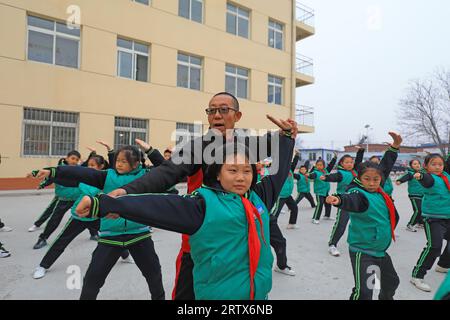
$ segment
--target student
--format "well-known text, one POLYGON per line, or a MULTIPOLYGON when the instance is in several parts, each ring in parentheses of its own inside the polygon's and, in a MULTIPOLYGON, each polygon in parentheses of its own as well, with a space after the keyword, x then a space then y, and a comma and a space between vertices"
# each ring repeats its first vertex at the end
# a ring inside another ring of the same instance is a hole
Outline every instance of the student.
POLYGON ((423 225, 422 210, 422 201, 424 194, 424 190, 420 183, 414 178, 414 174, 418 172, 422 172, 421 164, 419 160, 415 159, 409 162, 409 166, 406 173, 400 177, 396 181, 396 185, 400 185, 403 183, 408 182, 408 196, 411 202, 413 209, 413 213, 407 225, 406 230, 413 232, 417 232, 417 225, 423 225))
POLYGON ((450 176, 449 172, 443 171, 445 167, 448 171, 450 167, 450 157, 446 164, 443 157, 438 154, 429 154, 424 161, 424 166, 426 173, 420 172, 414 173, 414 178, 418 180, 424 189, 424 195, 422 203, 422 212, 427 240, 427 243, 420 256, 412 272, 411 283, 417 288, 423 291, 430 292, 432 288, 423 280, 428 270, 431 269, 436 259, 440 256, 436 269, 437 272, 447 272, 450 265, 450 247, 448 237, 450 234, 450 176), (447 245, 441 256, 441 251, 444 239, 447 239, 447 245))
MULTIPOLYGON (((48 219, 48 221, 43 232, 39 235, 37 243, 33 247, 33 249, 41 249, 47 245, 47 240, 50 236, 57 228, 61 222, 65 213, 72 207, 75 201, 80 196, 78 188, 73 188, 65 187, 55 183, 55 196, 48 207, 45 209, 43 213, 28 231, 31 232, 38 230, 41 225, 48 219)), ((66 157, 58 162, 58 166, 77 166, 80 160, 81 156, 79 152, 75 150, 68 152, 66 157)), ((48 179, 48 183, 41 184, 41 187, 54 183, 48 179)), ((36 171, 27 176, 30 177, 36 174, 36 171)))
MULTIPOLYGON (((280 137, 280 146, 279 169, 277 173, 263 178, 260 183, 256 183, 256 166, 249 163, 248 149, 231 143, 217 149, 218 153, 227 152, 224 157, 224 164, 217 163, 209 166, 204 175, 204 185, 191 195, 184 196, 172 195, 136 195, 113 198, 103 194, 97 198, 85 197, 77 208, 77 212, 83 216, 98 215, 102 217, 113 212, 127 219, 164 229, 190 235, 189 242, 191 249, 191 256, 194 263, 193 274, 193 283, 196 300, 240 300, 267 299, 272 285, 272 267, 273 259, 269 242, 269 211, 274 205, 288 173, 294 144, 290 131, 285 131, 286 136, 280 137)), ((281 123, 289 128, 287 122, 281 123)))
POLYGON ((170 160, 172 156, 172 150, 170 148, 166 148, 168 149, 165 149, 163 155, 165 160, 170 160))
MULTIPOLYGON (((386 178, 383 188, 384 191, 392 198, 394 188, 393 185, 391 177, 390 176, 386 178)), ((380 157, 376 156, 372 156, 372 157, 368 160, 377 164, 380 164, 380 157)))
POLYGON ((0 218, 0 232, 11 232, 13 229, 12 228, 7 226, 3 223, 2 222, 0 218))
POLYGON ((437 291, 435 295, 434 300, 450 300, 450 274, 448 274, 445 279, 442 283, 440 287, 437 291))
POLYGON ((303 165, 299 168, 299 172, 298 174, 294 174, 294 179, 298 180, 297 181, 297 191, 298 195, 295 201, 297 205, 301 202, 303 198, 306 198, 309 202, 311 206, 311 208, 315 208, 317 206, 316 205, 310 191, 310 180, 308 171, 309 169, 309 161, 306 161, 304 165, 303 165))
POLYGON ((331 220, 331 205, 325 202, 326 197, 328 196, 330 189, 330 183, 322 180, 321 177, 329 174, 334 167, 337 160, 337 154, 335 153, 333 158, 329 164, 327 168, 325 168, 325 161, 322 159, 318 160, 308 176, 314 181, 314 192, 316 196, 317 205, 314 212, 312 220, 312 224, 319 224, 320 219, 323 207, 325 207, 325 215, 324 219, 331 220))
POLYGON ((358 175, 349 186, 346 192, 342 194, 336 194, 327 198, 327 202, 348 212, 350 216, 350 224, 348 232, 348 239, 349 249, 355 283, 350 300, 372 300, 373 294, 375 274, 381 281, 381 289, 379 295, 379 300, 392 300, 400 281, 387 251, 391 243, 391 239, 395 240, 394 230, 398 222, 399 217, 391 197, 381 187, 384 181, 389 175, 396 160, 398 150, 402 141, 401 136, 395 133, 389 132, 394 141, 390 148, 386 152, 380 163, 366 162, 360 165, 358 169, 358 175))
MULTIPOLYGON (((154 246, 148 226, 121 218, 117 219, 102 218, 100 222, 100 236, 97 247, 93 253, 91 262, 85 275, 80 300, 92 300, 96 298, 108 275, 118 259, 123 253, 124 249, 128 250, 147 282, 153 300, 162 300, 165 295, 162 283, 161 267, 154 246)), ((62 166, 40 171, 38 177, 50 177, 58 183, 77 187, 79 183, 84 183, 102 190, 107 193, 124 185, 144 175, 146 171, 140 163, 140 152, 136 147, 126 146, 117 150, 114 169, 109 169, 105 171, 100 171, 90 168, 62 166)))
MULTIPOLYGON (((0 258, 5 258, 11 256, 10 252, 8 251, 4 248, 2 243, 0 241, 0 258)), ((11 232, 13 229, 9 227, 5 226, 4 222, 3 224, 0 218, 0 232, 11 232)))
MULTIPOLYGON (((362 162, 364 150, 365 149, 359 148, 357 152, 355 160, 349 155, 342 156, 338 163, 338 168, 337 173, 330 174, 323 177, 323 181, 332 182, 337 182, 337 194, 344 194, 348 186, 357 175, 356 170, 362 162)), ((345 232, 349 219, 348 213, 344 210, 338 209, 335 223, 332 230, 328 244, 328 252, 333 256, 340 256, 340 253, 337 248, 337 244, 345 232)))

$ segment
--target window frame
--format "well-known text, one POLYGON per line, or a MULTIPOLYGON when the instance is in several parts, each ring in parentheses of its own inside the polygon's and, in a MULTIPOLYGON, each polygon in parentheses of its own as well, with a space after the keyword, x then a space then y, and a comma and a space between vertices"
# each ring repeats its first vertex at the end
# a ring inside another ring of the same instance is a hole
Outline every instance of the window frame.
POLYGON ((149 120, 147 119, 131 117, 119 116, 115 116, 114 119, 114 136, 113 147, 115 151, 119 146, 119 145, 116 141, 116 131, 120 131, 127 132, 130 134, 129 139, 129 143, 125 145, 135 145, 135 143, 132 139, 132 134, 135 133, 145 133, 145 137, 144 141, 148 141, 149 139, 149 120), (125 119, 130 120, 130 125, 127 127, 117 126, 115 122, 119 119, 125 119), (142 128, 133 127, 133 120, 145 121, 146 125, 146 129, 142 128))
POLYGON ((250 69, 230 64, 226 64, 225 67, 225 91, 227 91, 228 93, 226 86, 226 82, 227 76, 234 77, 235 87, 236 91, 234 92, 229 92, 231 93, 238 98, 243 99, 247 99, 248 101, 250 94, 250 69), (237 95, 238 89, 238 79, 246 80, 247 82, 247 86, 246 95, 245 97, 241 97, 237 95), (247 77, 243 76, 238 73, 238 69, 245 70, 247 73, 247 77), (227 71, 227 67, 230 67, 235 68, 236 72, 234 73, 227 71))
POLYGON ((280 105, 281 107, 284 103, 284 82, 285 84, 284 78, 269 74, 268 77, 268 96, 267 98, 268 104, 280 105), (281 99, 280 104, 276 103, 276 99, 275 90, 277 87, 281 89, 281 99), (271 78, 281 80, 281 84, 278 84, 274 82, 271 82, 271 78), (269 101, 270 96, 269 92, 272 88, 273 98, 273 102, 269 101))
POLYGON ((188 0, 189 2, 189 16, 187 17, 180 15, 180 1, 182 0, 178 0, 178 16, 185 19, 192 21, 197 23, 204 24, 205 12, 205 4, 204 0, 188 0), (196 1, 201 3, 201 20, 200 22, 192 19, 192 15, 193 1, 196 1))
POLYGON ((268 43, 269 41, 268 46, 275 49, 279 50, 284 51, 285 46, 284 41, 285 43, 285 39, 284 32, 285 28, 284 24, 273 19, 269 18, 269 22, 268 29, 269 32, 268 43), (277 48, 276 45, 276 39, 277 33, 282 35, 281 36, 282 40, 281 44, 281 48, 277 48), (270 43, 270 32, 272 31, 274 32, 273 47, 270 43), (271 26, 271 23, 274 24, 280 25, 281 27, 281 31, 276 28, 277 27, 271 26))
POLYGON ((117 72, 116 76, 119 78, 124 79, 146 83, 150 83, 150 77, 151 59, 150 55, 151 49, 151 45, 147 43, 121 37, 118 36, 116 41, 117 53, 116 58, 117 56, 117 72), (132 55, 132 78, 125 77, 120 75, 121 61, 119 57, 120 56, 120 52, 127 53, 132 55), (147 81, 136 80, 137 70, 137 56, 139 55, 147 57, 147 81), (120 47, 117 43, 119 39, 121 40, 128 41, 132 43, 132 49, 124 48, 125 47, 120 47), (136 43, 142 45, 148 46, 148 52, 144 53, 140 51, 136 51, 135 46, 136 43))
POLYGON ((177 53, 177 86, 178 88, 182 88, 199 91, 203 91, 203 69, 204 61, 203 57, 198 56, 183 52, 179 51, 177 53), (188 68, 188 85, 187 87, 181 86, 178 85, 178 66, 180 65, 184 66, 188 68), (200 71, 200 80, 199 82, 200 86, 198 89, 194 88, 191 87, 191 67, 195 69, 199 69, 200 71), (179 56, 180 54, 188 57, 188 62, 183 61, 179 60, 179 56), (200 65, 195 64, 191 62, 191 58, 195 58, 200 59, 200 65))
POLYGON ((229 14, 233 15, 236 22, 236 33, 232 33, 228 31, 228 25, 226 22, 226 32, 245 39, 251 39, 251 10, 231 2, 227 2, 226 5, 227 5, 226 12, 226 19, 228 18, 228 14, 229 14), (247 37, 242 37, 244 36, 239 35, 239 18, 241 18, 247 20, 248 24, 248 33, 247 37), (239 10, 242 10, 248 12, 248 17, 241 15, 240 16, 239 10), (228 5, 235 7, 237 12, 233 12, 229 11, 228 5))

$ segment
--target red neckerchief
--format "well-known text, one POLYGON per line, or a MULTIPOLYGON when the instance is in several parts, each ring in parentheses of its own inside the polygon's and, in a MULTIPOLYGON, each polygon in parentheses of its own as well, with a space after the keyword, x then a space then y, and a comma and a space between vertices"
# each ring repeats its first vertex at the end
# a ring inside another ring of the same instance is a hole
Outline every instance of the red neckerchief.
POLYGON ((353 177, 357 177, 357 174, 355 170, 353 168, 350 172, 352 173, 353 177))
POLYGON ((437 175, 441 178, 442 178, 446 186, 450 193, 450 183, 447 177, 447 176, 442 173, 437 175))
POLYGON ((396 221, 395 214, 395 207, 391 197, 386 193, 384 191, 381 187, 376 191, 382 195, 388 208, 389 212, 390 223, 391 227, 391 232, 392 238, 395 242, 395 235, 394 231, 395 227, 395 219, 396 221))
POLYGON ((241 199, 244 206, 245 211, 248 224, 248 241, 249 261, 250 283, 250 300, 254 300, 255 292, 254 279, 259 261, 260 257, 261 245, 256 228, 255 217, 257 218, 260 224, 260 233, 265 244, 263 225, 260 214, 254 205, 245 197, 241 196, 241 199))

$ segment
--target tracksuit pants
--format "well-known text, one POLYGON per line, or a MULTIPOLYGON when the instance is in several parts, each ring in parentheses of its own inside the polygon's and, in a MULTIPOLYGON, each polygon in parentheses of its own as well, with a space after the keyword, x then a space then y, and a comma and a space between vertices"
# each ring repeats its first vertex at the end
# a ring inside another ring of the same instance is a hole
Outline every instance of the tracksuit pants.
POLYGON ((280 211, 277 210, 277 214, 271 215, 270 218, 270 243, 274 250, 276 254, 277 260, 277 266, 281 269, 285 269, 287 266, 287 249, 286 240, 283 235, 279 227, 277 222, 280 211))
POLYGON ((180 250, 176 263, 176 274, 175 285, 172 294, 172 300, 195 300, 194 286, 193 279, 193 271, 194 263, 189 252, 187 252, 180 250))
POLYGON ((423 197, 419 196, 410 195, 408 196, 411 202, 413 209, 413 213, 410 220, 407 224, 413 226, 417 224, 423 224, 422 211, 422 201, 423 197))
POLYGON ((306 198, 309 202, 312 208, 316 207, 313 196, 309 192, 307 193, 301 192, 303 193, 299 193, 295 201, 297 205, 301 202, 303 198, 306 198))
POLYGON ((42 215, 39 218, 34 224, 39 227, 48 219, 49 219, 47 223, 43 232, 39 236, 40 239, 47 240, 50 236, 57 228, 62 220, 64 215, 73 205, 75 201, 62 200, 57 197, 55 197, 50 204, 44 211, 42 215))
POLYGON ((325 207, 325 217, 330 217, 331 213, 331 205, 325 202, 326 198, 329 195, 323 196, 316 195, 317 205, 313 216, 313 220, 320 220, 320 219, 322 212, 323 207, 325 207))
POLYGON ((450 235, 450 219, 442 219, 424 218, 424 224, 427 243, 420 256, 412 272, 412 277, 416 278, 423 279, 427 272, 427 271, 431 269, 436 259, 439 257, 438 265, 444 268, 450 268, 450 248, 449 244, 450 240, 448 240, 450 235), (441 252, 444 238, 447 240, 447 244, 443 252, 441 252))
POLYGON ((381 300, 393 300, 397 288, 398 288, 400 281, 392 262, 391 257, 387 254, 383 257, 374 257, 361 252, 356 252, 350 251, 350 256, 355 283, 355 287, 353 288, 350 300, 373 300, 373 290, 378 289, 380 290, 378 298, 381 300))
POLYGON ((349 214, 346 210, 338 209, 335 222, 331 233, 328 245, 331 246, 337 246, 338 243, 342 237, 346 230, 349 220, 349 214))
POLYGON ((80 300, 95 300, 107 277, 119 258, 124 253, 124 249, 128 249, 136 264, 146 280, 150 291, 152 300, 165 300, 165 294, 162 281, 161 267, 158 256, 155 251, 154 244, 150 236, 128 246, 110 245, 99 242, 92 255, 92 259, 84 278, 80 300))

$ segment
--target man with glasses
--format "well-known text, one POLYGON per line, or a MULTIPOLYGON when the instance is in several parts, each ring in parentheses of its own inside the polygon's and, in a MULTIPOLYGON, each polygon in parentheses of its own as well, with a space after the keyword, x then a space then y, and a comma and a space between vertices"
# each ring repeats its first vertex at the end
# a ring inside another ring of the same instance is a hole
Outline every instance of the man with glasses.
MULTIPOLYGON (((239 108, 239 102, 232 94, 225 92, 221 92, 213 96, 206 110, 210 127, 209 132, 204 136, 198 138, 181 147, 181 153, 190 153, 187 158, 190 160, 179 164, 174 163, 174 157, 169 161, 164 161, 161 165, 154 169, 144 176, 125 186, 110 193, 109 196, 120 196, 128 194, 156 193, 163 192, 177 183, 181 181, 184 177, 188 176, 188 193, 191 193, 202 185, 203 178, 203 174, 207 169, 208 165, 205 161, 203 152, 208 145, 214 142, 205 137, 211 133, 222 136, 223 144, 231 140, 237 141, 238 137, 235 133, 235 125, 241 119, 242 114, 239 108), (201 139, 201 154, 194 152, 197 139, 201 139), (189 144, 188 148, 184 148, 189 144)), ((172 295, 173 300, 195 300, 193 285, 193 262, 190 255, 189 237, 183 234, 182 241, 182 247, 178 256, 176 264, 176 273, 175 286, 172 295)), ((295 121, 288 119, 289 128, 284 128, 280 121, 267 117, 283 130, 289 132, 295 140, 298 129, 295 121)), ((268 156, 270 156, 270 142, 272 134, 268 134, 257 139, 258 144, 257 147, 263 142, 268 146, 268 156)), ((259 149, 254 154, 259 155, 259 149)), ((275 155, 274 160, 279 158, 275 155)), ((244 141, 248 143, 248 139, 244 141)))

